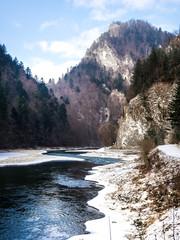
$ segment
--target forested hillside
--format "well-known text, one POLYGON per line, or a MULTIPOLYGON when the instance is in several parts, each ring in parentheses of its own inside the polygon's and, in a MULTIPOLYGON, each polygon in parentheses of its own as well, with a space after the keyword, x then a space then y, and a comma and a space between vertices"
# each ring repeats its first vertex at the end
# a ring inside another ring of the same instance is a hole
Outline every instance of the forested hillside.
POLYGON ((129 103, 127 105, 124 110, 124 115, 120 121, 118 135, 116 145, 118 147, 137 146, 140 141, 144 139, 150 139, 153 145, 178 142, 180 139, 180 99, 179 95, 180 87, 180 34, 165 48, 153 48, 150 54, 147 58, 138 60, 135 66, 131 82, 131 85, 127 95, 129 103))
POLYGON ((132 79, 131 81, 131 85, 129 93, 129 97, 132 98, 136 96, 137 94, 141 93, 143 94, 153 83, 160 82, 173 82, 175 79, 180 77, 180 46, 178 45, 177 44, 179 40, 179 36, 169 45, 168 49, 163 49, 162 47, 156 48, 153 47, 149 56, 145 59, 141 59, 139 58, 135 66, 132 79))
POLYGON ((17 58, 14 59, 7 53, 5 45, 0 45, 0 148, 34 147, 35 146, 58 146, 67 143, 69 126, 67 117, 65 104, 59 104, 57 98, 48 89, 41 78, 40 82, 36 76, 36 79, 32 78, 31 70, 27 67, 25 70, 22 62, 18 62, 17 58))
POLYGON ((124 23, 120 22, 116 22, 110 25, 108 31, 102 34, 92 45, 87 51, 84 57, 78 65, 74 67, 55 84, 53 81, 49 81, 48 88, 53 90, 54 93, 61 102, 66 104, 69 123, 73 131, 73 135, 72 138, 75 145, 100 145, 97 132, 103 125, 118 126, 118 121, 123 113, 123 108, 126 103, 126 95, 129 88, 131 78, 135 63, 140 58, 145 58, 150 54, 152 47, 164 47, 170 40, 174 38, 174 35, 156 28, 144 21, 138 20, 131 20, 124 23))
MULTIPOLYGON (((146 103, 146 94, 143 94, 150 86, 157 82, 165 82, 172 83, 175 77, 179 72, 178 62, 179 60, 179 52, 178 48, 171 47, 168 51, 163 50, 174 37, 171 33, 165 32, 152 26, 147 22, 139 20, 132 20, 125 23, 117 22, 110 25, 108 32, 102 34, 92 45, 87 51, 84 57, 78 65, 73 67, 56 83, 51 79, 47 85, 43 82, 43 79, 33 78, 29 68, 24 68, 23 63, 18 61, 17 58, 14 59, 8 54, 4 45, 0 45, 0 147, 17 147, 74 145, 75 146, 100 146, 100 141, 99 136, 105 136, 101 130, 106 129, 108 133, 112 128, 115 135, 118 125, 119 118, 124 114, 124 107, 128 98, 128 102, 139 93, 146 109, 150 109, 146 103), (134 65, 135 69, 133 74, 134 65)), ((107 144, 114 144, 114 135, 112 140, 107 144)))

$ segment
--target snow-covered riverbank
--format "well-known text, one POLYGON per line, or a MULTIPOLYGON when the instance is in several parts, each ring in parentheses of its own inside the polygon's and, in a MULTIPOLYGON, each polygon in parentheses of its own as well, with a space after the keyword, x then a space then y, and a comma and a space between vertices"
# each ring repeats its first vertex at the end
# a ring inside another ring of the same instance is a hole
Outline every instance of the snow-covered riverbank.
POLYGON ((126 236, 133 234, 135 235, 137 231, 135 227, 132 224, 131 219, 135 218, 139 215, 134 212, 127 211, 122 210, 123 206, 117 204, 116 200, 113 198, 112 194, 118 191, 119 185, 123 181, 128 177, 128 173, 135 165, 134 159, 135 159, 139 156, 131 153, 129 154, 125 151, 106 149, 104 149, 97 152, 92 153, 93 156, 97 154, 102 157, 116 157, 121 161, 115 164, 96 167, 91 171, 91 175, 87 175, 86 179, 92 181, 97 181, 97 183, 103 185, 105 188, 99 192, 97 197, 88 202, 89 205, 96 208, 100 211, 105 214, 105 217, 97 220, 89 221, 86 224, 86 230, 91 233, 89 234, 71 237, 70 240, 107 240, 111 239, 116 240, 122 239, 127 239, 126 236))
POLYGON ((36 164, 44 162, 57 161, 74 161, 83 161, 83 159, 79 158, 65 157, 49 155, 42 154, 47 152, 44 150, 17 150, 15 151, 9 151, 11 152, 1 151, 0 154, 0 167, 18 165, 25 165, 36 164))
MULTIPOLYGON (((90 234, 81 235, 70 238, 72 240, 128 240, 144 239, 149 240, 156 239, 179 240, 178 235, 180 231, 180 207, 180 148, 176 145, 160 146, 152 151, 149 156, 149 160, 152 166, 148 173, 143 167, 143 162, 138 159, 138 154, 134 154, 133 151, 125 151, 109 149, 101 149, 96 151, 88 152, 88 154, 82 154, 86 160, 87 156, 110 157, 119 159, 120 161, 114 164, 107 165, 94 168, 90 175, 85 178, 88 180, 95 181, 99 184, 104 185, 104 189, 100 191, 97 197, 89 201, 89 205, 98 209, 105 214, 104 218, 98 220, 88 221, 86 224, 87 230, 90 234)), ((43 150, 24 150, 20 151, 7 153, 3 152, 0 153, 0 166, 28 164, 36 164, 41 162, 61 160, 61 157, 55 156, 42 155, 43 150)), ((62 157, 62 160, 71 160, 68 158, 62 157)), ((82 161, 82 157, 78 160, 82 161)), ((76 157, 74 160, 77 161, 76 157)))
POLYGON ((118 151, 111 152, 110 150, 99 153, 103 156, 110 155, 119 157, 125 161, 110 165, 101 166, 93 170, 92 174, 86 177, 90 180, 96 181, 105 187, 96 198, 90 201, 89 205, 97 208, 106 215, 104 218, 97 220, 86 222, 87 231, 91 232, 89 234, 71 237, 70 240, 109 240, 145 239, 149 240, 156 239, 167 239, 165 240, 175 239, 179 240, 178 235, 180 231, 180 210, 178 202, 180 199, 178 190, 169 189, 174 185, 179 184, 179 175, 178 171, 180 168, 180 148, 176 145, 169 145, 165 146, 161 146, 152 152, 150 158, 158 158, 162 165, 158 171, 155 163, 150 172, 144 174, 141 168, 143 164, 137 159, 137 155, 128 155, 118 151), (162 198, 169 198, 168 200, 159 198, 159 188, 167 184, 168 194, 166 189, 162 198), (150 196, 153 192, 157 193, 157 196, 150 196), (177 182, 173 183, 174 177, 177 177, 177 182), (164 207, 158 207, 160 203, 165 205, 164 207), (166 182, 168 176, 170 187, 166 182), (177 204, 170 201, 175 201, 177 197, 177 204), (176 194, 175 197, 170 195, 176 194))

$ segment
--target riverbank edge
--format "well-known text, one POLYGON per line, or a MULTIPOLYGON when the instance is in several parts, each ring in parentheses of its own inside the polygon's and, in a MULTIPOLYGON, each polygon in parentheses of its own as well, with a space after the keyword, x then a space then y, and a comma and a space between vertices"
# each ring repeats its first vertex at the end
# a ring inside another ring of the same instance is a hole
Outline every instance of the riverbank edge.
MULTIPOLYGON (((178 173, 176 170, 180 169, 180 150, 178 146, 167 145, 157 148, 150 153, 150 159, 159 159, 157 163, 161 162, 163 167, 163 171, 159 171, 158 164, 147 174, 144 176, 139 176, 139 170, 138 166, 142 164, 137 160, 138 154, 132 155, 133 152, 122 151, 118 149, 113 151, 109 149, 93 151, 92 156, 110 157, 111 156, 120 160, 118 163, 96 167, 91 171, 91 175, 87 175, 86 180, 94 181, 98 184, 103 185, 104 189, 100 191, 97 197, 88 202, 89 205, 98 209, 105 214, 105 217, 100 219, 86 222, 86 229, 90 234, 81 235, 70 238, 72 240, 120 240, 128 240, 142 239, 141 231, 144 226, 142 224, 148 220, 150 225, 146 230, 147 234, 145 240, 151 240, 152 238, 161 239, 166 234, 166 240, 172 239, 173 231, 180 232, 180 225, 176 225, 176 230, 172 224, 174 220, 175 223, 180 222, 180 208, 173 208, 160 212, 160 214, 155 211, 149 215, 149 207, 152 203, 152 200, 147 199, 147 191, 145 191, 150 184, 156 188, 166 182, 164 177, 168 177, 168 180, 171 184, 172 170, 176 173, 178 173), (175 148, 178 150, 174 157, 175 148), (166 229, 166 233, 164 233, 164 229, 166 229)), ((42 159, 45 155, 40 155, 44 151, 40 150, 39 156, 37 150, 34 150, 38 156, 42 159)), ((21 161, 23 157, 27 160, 27 156, 21 156, 21 161)), ((37 159, 33 162, 37 164, 37 159)), ((50 161, 53 161, 50 155, 50 161)), ((17 163, 13 162, 12 165, 17 163)), ((19 161, 20 157, 17 158, 19 161)), ((19 151, 21 153, 25 152, 19 151)))
MULTIPOLYGON (((112 198, 113 193, 117 192, 119 187, 118 181, 116 184, 114 176, 117 174, 117 176, 127 174, 123 171, 126 170, 127 171, 135 167, 137 163, 136 163, 135 159, 139 157, 136 150, 132 150, 126 149, 126 150, 103 148, 105 149, 100 150, 102 156, 106 157, 106 153, 110 157, 115 157, 119 160, 117 163, 111 164, 95 167, 90 171, 90 175, 87 175, 85 179, 89 181, 93 181, 105 187, 100 191, 99 190, 98 196, 88 202, 88 205, 97 209, 105 215, 105 217, 98 219, 92 220, 85 223, 86 227, 86 231, 90 234, 85 234, 74 236, 67 240, 112 240, 110 239, 117 240, 128 240, 127 236, 134 235, 132 236, 138 235, 136 227, 132 223, 132 219, 136 219, 139 215, 137 213, 127 210, 123 211, 121 207, 116 205, 116 200, 112 198)), ((97 152, 94 154, 98 154, 97 152)))
POLYGON ((45 149, 39 150, 30 150, 20 149, 22 150, 16 149, 18 150, 2 151, 0 153, 0 167, 15 166, 22 166, 26 165, 39 164, 47 162, 58 161, 83 161, 83 159, 79 158, 73 158, 62 156, 64 157, 59 156, 47 155, 45 154, 49 151, 45 149))
POLYGON ((150 170, 145 169, 145 166, 142 158, 139 158, 139 155, 129 156, 126 154, 121 156, 121 161, 114 164, 101 166, 94 168, 90 175, 85 178, 91 181, 95 181, 99 184, 104 186, 104 189, 100 191, 97 197, 88 202, 89 205, 99 209, 99 211, 105 214, 105 217, 100 219, 86 222, 86 229, 90 234, 75 236, 69 239, 70 240, 127 240, 135 240, 144 239, 148 240, 157 239, 164 239, 169 240, 178 238, 180 230, 180 207, 177 201, 180 199, 180 193, 178 189, 180 176, 180 148, 178 145, 171 144, 158 146, 149 153, 148 158, 152 164, 150 170))
MULTIPOLYGON (((104 189, 99 192, 97 197, 93 199, 88 202, 89 206, 91 206, 99 209, 99 211, 105 214, 105 217, 97 220, 88 221, 86 224, 86 229, 90 234, 83 235, 83 238, 78 236, 74 236, 75 238, 70 239, 95 239, 93 238, 105 240, 108 235, 108 240, 111 233, 117 235, 117 231, 114 227, 118 228, 120 224, 114 224, 119 222, 119 214, 115 211, 106 206, 106 196, 117 190, 118 186, 115 184, 109 183, 110 176, 107 176, 106 181, 102 178, 97 176, 103 168, 114 168, 114 164, 96 167, 91 171, 91 175, 86 175, 86 180, 98 182, 96 183, 104 186, 104 189), (106 231, 102 230, 103 227, 103 230, 106 225, 106 231)), ((59 156, 58 157, 54 156, 43 155, 43 153, 46 153, 46 150, 14 150, 9 153, 19 153, 19 156, 14 156, 8 157, 0 162, 0 166, 17 166, 24 165, 37 164, 50 161, 61 161, 59 156)), ((126 163, 128 157, 132 159, 132 151, 130 151, 130 156, 126 155, 123 151, 117 150, 112 150, 108 148, 104 148, 97 150, 91 152, 92 156, 113 157, 111 158, 117 157, 116 158, 126 163)), ((72 160, 74 159, 67 157, 66 160, 64 156, 61 159, 69 161, 70 158, 72 160)), ((110 197, 109 200, 110 206, 112 201, 110 197)), ((112 173, 107 169, 106 173, 112 173)), ((79 161, 76 157, 74 160, 79 161)), ((125 228, 126 230, 129 226, 125 228)), ((83 155, 86 157, 86 154, 83 155)), ((83 159, 79 159, 81 161, 83 159)), ((124 221, 124 219, 121 220, 124 221)))

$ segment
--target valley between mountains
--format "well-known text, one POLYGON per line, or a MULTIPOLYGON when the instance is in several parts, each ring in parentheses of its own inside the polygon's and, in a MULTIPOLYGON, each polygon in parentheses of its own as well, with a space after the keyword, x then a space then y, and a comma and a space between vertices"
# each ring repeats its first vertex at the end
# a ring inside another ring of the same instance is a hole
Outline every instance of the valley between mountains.
POLYGON ((78 65, 72 67, 56 82, 51 78, 47 84, 37 76, 33 77, 30 69, 24 67, 23 63, 11 57, 7 52, 5 45, 0 45, 0 148, 4 151, 16 149, 27 149, 20 152, 24 156, 5 159, 1 159, 0 165, 27 163, 38 161, 42 162, 52 160, 39 154, 37 149, 81 147, 107 147, 102 149, 87 153, 93 156, 112 157, 120 160, 116 164, 100 166, 87 176, 87 180, 97 181, 105 187, 94 200, 90 201, 89 205, 96 207, 106 215, 103 219, 86 223, 87 230, 92 234, 77 236, 70 239, 104 239, 109 239, 111 228, 112 239, 139 239, 178 240, 180 231, 180 152, 179 148, 180 138, 180 36, 163 31, 142 20, 131 20, 125 23, 115 22, 110 25, 108 31, 102 34, 90 47, 78 65), (102 229, 105 223, 108 231, 102 229))

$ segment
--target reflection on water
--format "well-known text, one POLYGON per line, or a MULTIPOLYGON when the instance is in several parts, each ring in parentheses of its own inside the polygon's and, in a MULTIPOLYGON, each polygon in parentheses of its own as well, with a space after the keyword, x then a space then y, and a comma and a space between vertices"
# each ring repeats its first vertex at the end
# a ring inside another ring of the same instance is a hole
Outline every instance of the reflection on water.
POLYGON ((101 188, 100 186, 95 186, 95 183, 83 180, 87 173, 94 165, 88 162, 64 162, 54 163, 50 163, 28 166, 0 168, 0 240, 9 240, 14 239, 18 240, 27 239, 66 239, 74 235, 84 233, 85 229, 84 223, 89 220, 102 217, 102 214, 87 205, 87 201, 95 197, 101 188))

